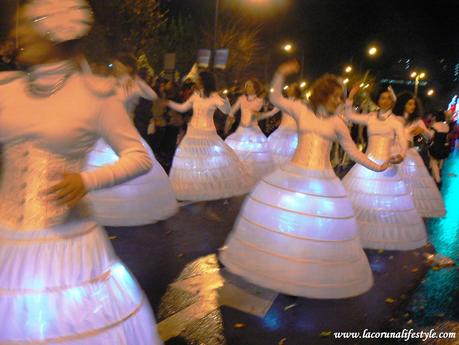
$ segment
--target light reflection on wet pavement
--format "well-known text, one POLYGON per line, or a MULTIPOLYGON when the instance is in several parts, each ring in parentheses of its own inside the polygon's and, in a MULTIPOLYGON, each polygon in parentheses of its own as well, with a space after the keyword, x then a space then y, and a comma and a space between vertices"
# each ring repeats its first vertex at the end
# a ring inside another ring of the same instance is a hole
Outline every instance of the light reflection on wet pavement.
MULTIPOLYGON (((455 266, 437 270, 429 270, 424 279, 418 287, 407 304, 398 314, 397 328, 402 328, 406 326, 402 321, 405 313, 412 315, 413 327, 417 330, 422 329, 449 330, 454 329, 459 332, 459 270, 458 264, 459 260, 459 154, 456 150, 444 164, 442 193, 447 211, 446 217, 432 219, 427 222, 428 228, 429 240, 435 248, 437 254, 448 257, 457 262, 455 266)), ((425 342, 418 342, 425 344, 452 344, 452 341, 436 342, 432 340, 425 342)), ((457 333, 456 341, 459 345, 459 333, 457 333)))

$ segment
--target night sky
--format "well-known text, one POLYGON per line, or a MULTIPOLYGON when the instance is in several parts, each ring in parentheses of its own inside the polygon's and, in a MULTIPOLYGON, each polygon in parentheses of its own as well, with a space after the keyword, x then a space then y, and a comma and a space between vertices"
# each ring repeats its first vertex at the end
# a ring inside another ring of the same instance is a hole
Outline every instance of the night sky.
MULTIPOLYGON (((270 72, 286 57, 280 46, 287 41, 291 41, 297 48, 293 55, 300 57, 304 55, 304 73, 307 79, 313 79, 326 72, 341 73, 344 65, 350 62, 362 70, 370 68, 375 71, 380 71, 378 77, 393 77, 391 67, 401 59, 410 59, 410 69, 424 69, 428 71, 430 80, 438 85, 447 85, 451 89, 454 85, 451 78, 455 64, 459 64, 459 0, 414 1, 410 0, 388 0, 384 1, 364 0, 220 0, 220 23, 236 19, 240 20, 241 25, 259 25, 261 29, 261 40, 265 54, 270 54, 270 72), (377 59, 370 60, 366 55, 366 48, 373 42, 378 43, 382 53, 377 59), (443 58, 443 64, 438 63, 443 58)), ((168 10, 170 16, 189 16, 196 24, 196 34, 200 35, 202 28, 213 33, 213 24, 215 0, 160 0, 162 10, 168 10)), ((16 0, 0 0, 0 31, 4 31, 1 25, 8 13, 6 4, 14 5, 16 0)))
MULTIPOLYGON (((336 72, 352 58, 354 62, 366 64, 365 48, 372 42, 380 43, 382 54, 378 60, 377 67, 384 68, 401 58, 411 58, 420 67, 428 67, 434 60, 444 58, 452 63, 459 62, 459 0, 420 1, 404 0, 375 1, 371 0, 264 0, 265 4, 252 4, 253 9, 258 6, 255 17, 245 3, 259 3, 264 1, 258 0, 221 0, 220 12, 222 17, 239 16, 243 13, 248 13, 246 20, 258 23, 263 26, 263 41, 265 48, 277 54, 282 55, 280 47, 283 41, 289 40, 303 44, 305 55, 305 71, 313 76, 329 71, 336 72), (268 10, 270 1, 274 9, 268 10), (227 4, 233 4, 232 8, 227 4)), ((170 9, 171 14, 190 15, 200 23, 207 22, 210 27, 213 19, 215 0, 167 0, 162 2, 163 6, 170 9)))

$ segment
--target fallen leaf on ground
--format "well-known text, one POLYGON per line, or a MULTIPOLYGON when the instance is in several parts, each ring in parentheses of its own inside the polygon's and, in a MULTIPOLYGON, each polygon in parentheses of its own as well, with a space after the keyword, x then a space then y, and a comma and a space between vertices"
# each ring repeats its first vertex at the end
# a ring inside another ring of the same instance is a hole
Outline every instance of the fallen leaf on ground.
POLYGON ((285 345, 287 338, 283 338, 279 341, 278 345, 285 345))
POLYGON ((117 239, 117 236, 109 236, 109 240, 113 240, 117 239))
POLYGON ((327 330, 326 331, 322 331, 320 334, 320 337, 327 337, 331 336, 332 332, 333 331, 327 330))
POLYGON ((237 329, 245 328, 248 326, 244 323, 236 323, 232 326, 237 329))
POLYGON ((296 305, 298 304, 294 303, 289 305, 285 307, 284 306, 284 311, 286 311, 292 308, 296 307, 296 305))
POLYGON ((386 298, 385 301, 385 302, 389 304, 393 304, 396 300, 392 298, 388 297, 390 298, 386 298))

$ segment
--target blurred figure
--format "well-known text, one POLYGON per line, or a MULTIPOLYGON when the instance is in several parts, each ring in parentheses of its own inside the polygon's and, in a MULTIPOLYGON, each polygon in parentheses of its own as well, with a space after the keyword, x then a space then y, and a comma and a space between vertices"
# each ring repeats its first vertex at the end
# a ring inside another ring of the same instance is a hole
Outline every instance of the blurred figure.
MULTIPOLYGON (((414 144, 415 137, 417 142, 428 140, 432 139, 432 134, 425 125, 422 118, 422 107, 419 99, 415 97, 409 92, 404 92, 398 95, 393 111, 397 118, 404 126, 405 137, 409 146, 406 156, 400 167, 400 172, 412 195, 416 208, 421 216, 426 218, 433 217, 442 217, 445 213, 445 207, 443 199, 438 189, 434 180, 427 169, 426 165, 417 148, 414 144)), ((398 149, 394 148, 395 152, 398 149)))
POLYGON ((447 159, 450 153, 450 142, 449 137, 450 127, 446 116, 444 111, 438 111, 435 115, 434 123, 432 124, 431 128, 433 132, 432 144, 429 148, 430 160, 430 166, 433 177, 439 188, 441 188, 441 171, 443 164, 444 160, 447 159))
MULTIPOLYGON (((169 218, 177 212, 178 206, 174 193, 167 174, 158 162, 148 144, 142 139, 143 144, 153 162, 153 167, 147 174, 112 188, 97 191, 90 193, 89 198, 92 203, 96 219, 102 224, 108 226, 129 226, 151 224, 169 218)), ((151 101, 156 100, 158 96, 147 83, 137 75, 137 59, 132 54, 122 53, 117 56, 113 63, 114 67, 114 73, 117 78, 117 91, 119 99, 123 104, 132 120, 135 110, 142 98, 151 101)), ((118 156, 109 143, 99 140, 89 155, 87 166, 88 170, 114 163, 118 160, 118 156)))

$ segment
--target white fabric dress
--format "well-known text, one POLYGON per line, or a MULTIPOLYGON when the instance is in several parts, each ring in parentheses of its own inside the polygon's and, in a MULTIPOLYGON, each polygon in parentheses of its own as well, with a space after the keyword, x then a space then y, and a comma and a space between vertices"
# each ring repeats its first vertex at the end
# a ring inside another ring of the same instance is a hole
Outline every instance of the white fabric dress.
MULTIPOLYGON (((86 77, 75 71, 66 81, 63 88, 48 97, 33 96, 28 92, 25 74, 18 73, 13 81, 0 85, 0 142, 3 148, 0 194, 0 344, 145 345, 162 344, 155 330, 155 322, 148 302, 131 274, 115 255, 105 232, 92 218, 90 210, 82 200, 72 211, 47 200, 44 191, 58 182, 64 172, 80 172, 84 167, 86 155, 99 137, 103 137, 121 157, 117 162, 94 171, 81 173, 87 191, 113 185, 147 172, 151 166, 151 161, 128 117, 121 102, 113 96, 100 96, 88 87, 93 77, 86 77)), ((38 67, 31 75, 37 82, 52 85, 66 77, 59 73, 65 63, 38 67)), ((9 79, 8 75, 0 74, 0 80, 9 79)))
POLYGON ((180 104, 170 101, 168 106, 179 112, 185 112, 193 108, 193 115, 188 125, 187 132, 177 149, 174 157, 170 174, 171 182, 178 199, 194 201, 212 200, 226 198, 247 193, 252 185, 252 179, 235 153, 217 134, 213 120, 214 112, 218 108, 227 115, 231 110, 228 100, 220 97, 216 92, 207 97, 202 97, 195 93, 184 103, 180 104))
POLYGON ((276 107, 291 114, 296 120, 299 130, 299 144, 292 161, 264 177, 255 187, 245 201, 233 229, 220 253, 220 259, 228 270, 257 285, 287 294, 312 298, 343 298, 359 295, 369 290, 373 282, 371 270, 359 239, 357 225, 351 203, 339 178, 335 175, 330 162, 330 149, 333 141, 338 140, 352 157, 359 162, 375 169, 380 167, 371 161, 355 147, 344 122, 338 115, 320 119, 304 104, 288 100, 281 95, 284 77, 278 74, 274 77, 271 101, 276 107))
MULTIPOLYGON (((434 180, 427 169, 422 158, 414 146, 408 149, 405 159, 401 165, 401 175, 408 187, 413 198, 415 206, 421 216, 425 218, 436 217, 441 217, 445 215, 445 207, 443 199, 439 190, 434 180)), ((405 127, 405 136, 409 142, 409 145, 412 146, 413 138, 411 130, 417 127, 423 128, 426 135, 430 134, 422 119, 420 119, 405 127)), ((403 122, 403 117, 398 118, 403 122)))
MULTIPOLYGON (((417 211, 410 193, 399 172, 399 165, 394 165, 383 172, 374 172, 356 163, 343 179, 343 183, 353 204, 359 228, 360 237, 364 248, 395 250, 411 250, 421 247, 426 244, 427 235, 424 223, 417 211)), ((400 144, 402 157, 406 154, 407 146, 403 126, 390 111, 379 115, 375 112, 367 114, 352 114, 352 104, 347 104, 346 109, 346 117, 356 124, 366 125, 368 130, 368 146, 366 153, 369 159, 381 164, 391 157, 391 149, 396 141, 400 144)))
MULTIPOLYGON (((155 157, 148 144, 141 138, 143 144, 154 164, 152 169, 146 174, 116 186, 109 188, 97 190, 88 194, 98 223, 107 226, 131 226, 149 224, 169 218, 178 211, 178 204, 168 176, 155 157)), ((119 96, 123 101, 126 109, 132 118, 136 106, 140 97, 153 100, 157 99, 156 93, 143 81, 137 77, 129 88, 118 87, 119 96)), ((89 154, 86 169, 90 170, 116 162, 119 158, 115 151, 101 138, 89 154)))
MULTIPOLYGON (((279 126, 268 138, 268 142, 271 153, 276 167, 279 167, 290 161, 294 154, 298 144, 298 133, 295 120, 286 112, 282 112, 281 122, 279 126)), ((293 100, 296 102, 302 102, 299 100, 293 100)))
POLYGON ((238 98, 237 102, 233 105, 230 116, 233 116, 240 108, 241 112, 241 118, 240 123, 236 131, 224 140, 234 151, 245 166, 247 170, 252 177, 254 182, 258 181, 265 175, 274 170, 274 164, 269 147, 267 138, 261 130, 258 124, 258 120, 253 117, 253 112, 260 111, 263 105, 263 99, 255 96, 249 96, 243 95, 238 98))

